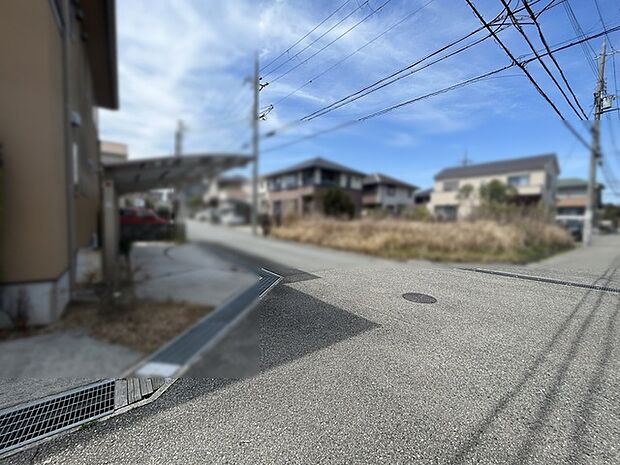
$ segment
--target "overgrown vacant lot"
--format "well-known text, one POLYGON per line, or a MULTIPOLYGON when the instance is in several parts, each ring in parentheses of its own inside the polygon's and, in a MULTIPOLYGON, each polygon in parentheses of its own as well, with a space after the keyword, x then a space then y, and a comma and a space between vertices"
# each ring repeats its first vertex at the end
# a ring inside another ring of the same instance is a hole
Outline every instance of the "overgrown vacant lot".
POLYGON ((570 235, 558 226, 539 221, 527 219, 512 223, 502 224, 492 221, 479 221, 447 223, 417 222, 393 219, 377 220, 368 219, 349 221, 321 218, 314 218, 295 221, 289 224, 274 229, 272 233, 273 237, 340 249, 399 259, 425 259, 441 261, 498 262, 522 263, 539 259, 572 247, 573 241, 570 235))

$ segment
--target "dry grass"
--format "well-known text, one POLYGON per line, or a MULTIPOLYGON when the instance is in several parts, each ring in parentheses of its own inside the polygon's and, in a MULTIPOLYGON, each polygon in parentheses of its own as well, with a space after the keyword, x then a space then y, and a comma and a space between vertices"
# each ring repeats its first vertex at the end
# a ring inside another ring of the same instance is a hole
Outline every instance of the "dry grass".
POLYGON ((71 304, 60 321, 48 326, 40 328, 29 328, 23 331, 7 330, 0 331, 0 339, 10 339, 67 330, 83 330, 92 336, 112 343, 122 345, 144 353, 152 352, 210 312, 213 308, 182 303, 159 303, 138 301, 130 306, 119 309, 113 309, 101 310, 97 303, 91 303, 71 304))
POLYGON ((492 262, 506 262, 521 263, 538 259, 572 247, 573 241, 569 234, 559 227, 539 221, 525 219, 515 223, 501 224, 491 221, 480 221, 449 223, 438 223, 416 222, 392 219, 343 221, 323 218, 313 218, 294 222, 274 229, 271 235, 275 237, 339 249, 359 252, 391 258, 408 259, 416 258, 443 261, 492 262))

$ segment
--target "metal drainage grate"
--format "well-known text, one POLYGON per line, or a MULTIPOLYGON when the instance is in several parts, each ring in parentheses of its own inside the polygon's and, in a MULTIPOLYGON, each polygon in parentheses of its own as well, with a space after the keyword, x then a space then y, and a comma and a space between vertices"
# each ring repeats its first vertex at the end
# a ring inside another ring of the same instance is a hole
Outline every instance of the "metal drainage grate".
POLYGON ((0 454, 25 445, 29 443, 97 418, 113 411, 115 402, 115 380, 106 380, 47 398, 0 411, 0 454))
POLYGON ((437 301, 435 298, 429 295, 418 293, 406 293, 402 295, 402 297, 409 301, 416 303, 420 303, 429 304, 436 303, 437 301))

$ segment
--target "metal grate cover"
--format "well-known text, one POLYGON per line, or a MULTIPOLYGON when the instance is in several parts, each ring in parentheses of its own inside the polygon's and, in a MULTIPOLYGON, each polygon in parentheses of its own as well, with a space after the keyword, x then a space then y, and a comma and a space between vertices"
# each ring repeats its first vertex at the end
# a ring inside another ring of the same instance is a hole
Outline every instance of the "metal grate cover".
POLYGON ((0 454, 4 453, 63 430, 85 423, 109 413, 113 412, 115 403, 115 380, 106 380, 39 400, 0 411, 0 454))
POLYGON ((415 293, 406 293, 401 296, 405 299, 412 302, 417 303, 430 304, 435 303, 438 301, 433 297, 427 294, 415 293))

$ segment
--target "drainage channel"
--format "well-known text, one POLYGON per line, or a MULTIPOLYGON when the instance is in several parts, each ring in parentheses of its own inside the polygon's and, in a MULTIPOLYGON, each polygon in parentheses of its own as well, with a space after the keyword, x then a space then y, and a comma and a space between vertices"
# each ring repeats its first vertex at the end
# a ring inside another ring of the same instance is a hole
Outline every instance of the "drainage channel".
POLYGON ((614 293, 620 293, 620 289, 611 287, 586 284, 570 281, 523 274, 494 270, 479 268, 471 268, 461 267, 460 270, 480 273, 526 280, 560 285, 579 288, 614 293))
POLYGON ((46 438, 118 412, 152 396, 163 386, 166 378, 180 376, 196 357, 205 352, 224 336, 230 327, 254 306, 256 302, 277 284, 281 276, 261 268, 259 281, 200 321, 147 358, 139 367, 126 374, 122 379, 107 379, 66 391, 58 394, 0 410, 0 458, 3 458, 46 438))
POLYGON ((259 281, 181 334, 155 352, 134 371, 136 376, 145 377, 152 376, 167 377, 178 376, 184 372, 200 354, 204 353, 225 335, 226 331, 236 320, 240 318, 264 295, 280 281, 280 276, 262 268, 258 273, 260 277, 259 281))

